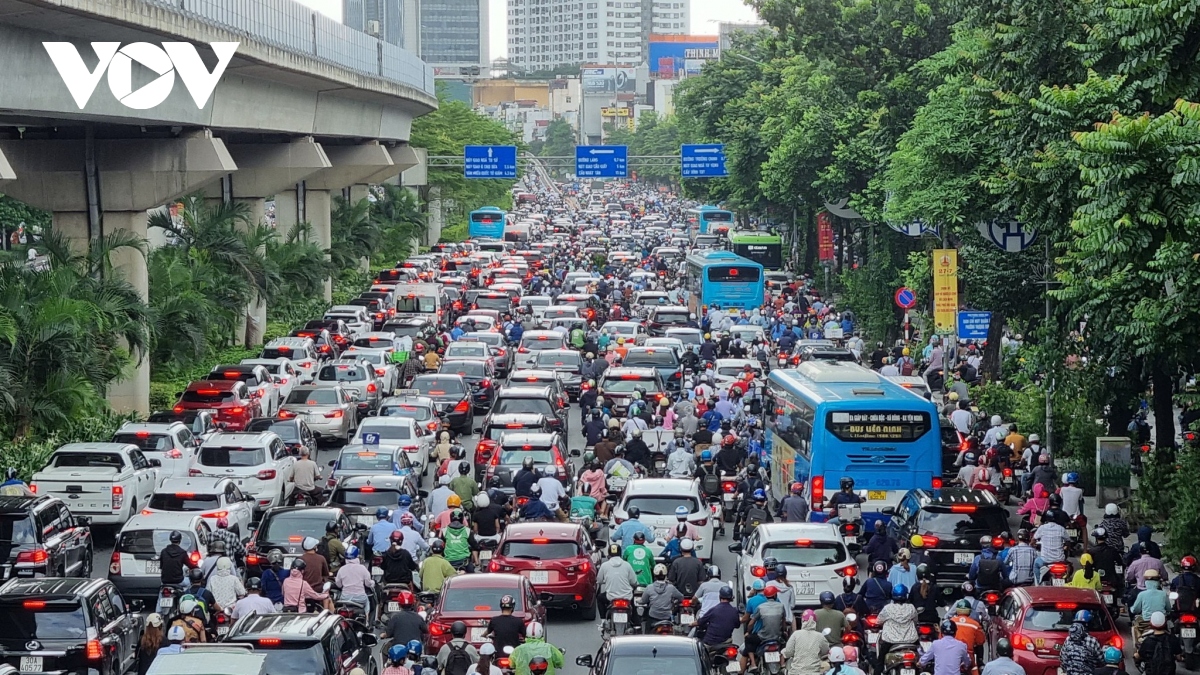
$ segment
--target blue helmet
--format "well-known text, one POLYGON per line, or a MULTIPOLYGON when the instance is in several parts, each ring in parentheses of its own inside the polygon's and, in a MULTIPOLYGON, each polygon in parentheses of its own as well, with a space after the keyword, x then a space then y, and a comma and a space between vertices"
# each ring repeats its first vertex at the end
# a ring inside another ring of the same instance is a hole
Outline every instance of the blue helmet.
POLYGON ((411 506, 412 502, 412 498, 407 494, 401 494, 398 499, 398 505, 402 507, 407 507, 411 506))
POLYGON ((1092 611, 1085 609, 1076 612, 1073 621, 1075 623, 1081 623, 1088 624, 1092 619, 1092 611))
POLYGON ((758 487, 753 493, 752 497, 754 501, 766 501, 767 497, 764 489, 758 487))
POLYGON ((387 507, 382 506, 376 509, 375 515, 378 520, 386 520, 389 516, 389 511, 387 507))
POLYGON ((835 601, 835 597, 833 593, 829 591, 824 591, 819 595, 819 600, 822 605, 832 605, 835 601))
POLYGON ((675 515, 677 519, 682 520, 686 520, 689 514, 689 510, 686 506, 680 505, 675 510, 675 515))
POLYGON ((346 550, 345 558, 350 559, 355 559, 359 557, 360 553, 359 548, 354 545, 350 545, 346 550))
POLYGON ((1077 472, 1069 472, 1066 476, 1066 483, 1071 484, 1075 484, 1079 482, 1080 477, 1077 472))
POLYGON ((705 450, 701 452, 700 458, 702 462, 712 461, 713 455, 710 450, 705 450))
POLYGON ((407 648, 410 656, 416 658, 421 656, 423 648, 421 641, 416 639, 408 641, 407 648))
POLYGON ((1115 665, 1122 664, 1124 657, 1123 653, 1120 648, 1113 646, 1108 646, 1104 651, 1103 656, 1105 664, 1115 665))
POLYGON ((389 648, 387 654, 389 661, 398 664, 402 662, 407 658, 409 651, 407 645, 396 644, 389 648))
POLYGON ((903 584, 896 584, 892 589, 892 597, 893 601, 899 601, 906 600, 908 595, 908 588, 903 584))

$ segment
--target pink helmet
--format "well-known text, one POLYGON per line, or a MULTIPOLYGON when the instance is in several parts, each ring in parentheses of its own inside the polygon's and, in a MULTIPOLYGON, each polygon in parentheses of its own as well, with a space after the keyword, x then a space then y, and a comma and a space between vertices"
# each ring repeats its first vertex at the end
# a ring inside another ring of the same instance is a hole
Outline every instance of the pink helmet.
POLYGON ((227 529, 229 525, 228 519, 224 517, 220 517, 222 518, 218 518, 216 524, 218 529, 227 529))

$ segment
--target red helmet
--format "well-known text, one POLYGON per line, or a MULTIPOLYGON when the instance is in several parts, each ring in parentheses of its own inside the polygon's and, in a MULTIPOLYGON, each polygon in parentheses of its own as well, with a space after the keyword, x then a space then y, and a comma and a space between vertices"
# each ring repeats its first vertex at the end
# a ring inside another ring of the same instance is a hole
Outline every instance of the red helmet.
POLYGON ((389 536, 391 542, 395 544, 402 544, 404 536, 400 530, 394 530, 389 536))
POLYGON ((416 601, 415 595, 410 590, 401 590, 397 597, 398 603, 403 607, 411 607, 415 605, 416 601))
POLYGON ((803 483, 799 482, 793 482, 790 487, 790 491, 794 494, 798 494, 802 493, 803 489, 803 483))
POLYGON ((222 517, 217 519, 216 525, 218 529, 227 529, 229 526, 229 522, 226 517, 222 517))
POLYGON ((771 585, 767 585, 763 591, 764 595, 768 598, 775 598, 778 593, 778 587, 771 585))
POLYGON ((1193 556, 1189 555, 1183 557, 1180 562, 1181 569, 1187 571, 1192 571, 1195 567, 1197 563, 1197 559, 1193 556))
POLYGON ((736 444, 737 439, 734 435, 730 434, 723 437, 722 444, 726 446, 732 446, 736 444))

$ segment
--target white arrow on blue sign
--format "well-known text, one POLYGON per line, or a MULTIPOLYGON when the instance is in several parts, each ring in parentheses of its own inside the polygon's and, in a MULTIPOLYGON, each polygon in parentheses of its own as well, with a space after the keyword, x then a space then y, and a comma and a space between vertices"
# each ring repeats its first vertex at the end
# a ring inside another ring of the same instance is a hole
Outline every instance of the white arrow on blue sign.
POLYGON ((683 144, 681 148, 681 177, 687 178, 728 177, 724 147, 724 144, 683 144))
POLYGON ((464 177, 470 179, 503 179, 508 178, 515 179, 517 175, 517 146, 492 146, 466 145, 464 149, 464 177))
POLYGON ((982 340, 987 338, 991 320, 992 313, 988 311, 960 311, 958 313, 958 339, 982 340))
POLYGON ((576 146, 575 174, 579 178, 598 178, 627 177, 627 146, 576 146))

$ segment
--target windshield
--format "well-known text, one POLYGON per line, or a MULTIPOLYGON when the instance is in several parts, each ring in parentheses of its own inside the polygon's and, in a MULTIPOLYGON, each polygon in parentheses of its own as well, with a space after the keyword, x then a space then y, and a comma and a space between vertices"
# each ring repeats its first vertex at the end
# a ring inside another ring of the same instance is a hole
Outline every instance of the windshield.
POLYGON ((560 308, 547 309, 543 314, 547 318, 553 319, 558 318, 578 318, 578 309, 574 307, 568 308, 560 308))
MULTIPOLYGON (((724 366, 717 368, 718 375, 734 377, 740 376, 744 372, 744 367, 740 365, 735 366, 724 366)), ((752 372, 754 372, 756 376, 761 376, 761 372, 756 368, 752 367, 752 372)))
POLYGON ((571 558, 580 555, 580 547, 575 541, 551 541, 541 540, 539 541, 507 541, 500 554, 506 557, 536 560, 549 560, 571 558))
POLYGON ((528 336, 523 336, 520 344, 522 349, 529 351, 540 351, 552 349, 562 349, 564 346, 564 338, 560 335, 556 334, 551 336, 541 335, 532 337, 528 336))
POLYGON ((544 399, 528 398, 503 398, 495 403, 492 414, 541 414, 550 417, 555 413, 550 403, 544 399))
POLYGON ((1005 519, 999 510, 985 509, 970 513, 957 513, 935 512, 922 510, 917 529, 923 534, 931 534, 963 538, 978 537, 982 535, 997 535, 1007 529, 1005 519))
POLYGON ((432 313, 436 311, 436 299, 431 297, 402 297, 397 298, 396 307, 397 312, 422 313, 432 313))
POLYGON ((376 365, 385 365, 389 363, 388 359, 383 353, 375 352, 364 352, 351 350, 345 353, 345 358, 352 358, 358 360, 363 360, 376 365))
POLYGON ((273 432, 286 442, 301 441, 297 425, 288 423, 277 423, 270 426, 269 431, 273 432))
POLYGON ((655 381, 650 379, 628 379, 621 378, 617 379, 607 379, 601 382, 600 387, 605 393, 632 393, 639 387, 646 390, 649 394, 658 392, 658 387, 655 381))
POLYGON ((442 372, 448 372, 469 378, 483 378, 487 376, 486 364, 482 361, 459 361, 450 363, 443 363, 442 368, 442 372))
POLYGON ((398 337, 405 337, 415 338, 419 336, 424 327, 421 325, 388 324, 384 326, 384 330, 391 332, 398 337))
POLYGON ((376 422, 372 423, 364 421, 360 427, 359 437, 366 433, 376 433, 384 440, 408 440, 413 438, 412 429, 405 424, 389 424, 376 422))
POLYGON ((339 405, 339 399, 338 392, 334 389, 330 388, 295 390, 290 393, 285 404, 306 405, 339 405))
POLYGON ((510 433, 523 430, 528 431, 543 431, 543 425, 534 425, 515 424, 511 425, 489 425, 485 435, 488 440, 499 441, 501 437, 504 433, 510 433))
POLYGON ((205 466, 220 467, 253 467, 266 463, 266 448, 216 447, 202 447, 199 454, 198 463, 205 466))
POLYGON ((464 386, 462 381, 456 378, 436 377, 417 377, 412 383, 411 387, 422 394, 436 396, 450 394, 460 394, 464 393, 464 386))
POLYGON ((497 297, 485 296, 479 296, 475 301, 476 308, 503 311, 509 311, 512 307, 511 297, 505 294, 497 297))
POLYGON ((780 563, 804 567, 826 566, 847 561, 847 553, 844 546, 836 542, 813 542, 799 547, 793 543, 770 543, 764 546, 762 557, 775 557, 780 563))
POLYGON ((282 346, 274 348, 264 348, 260 354, 259 358, 267 360, 272 359, 285 358, 289 359, 298 358, 303 358, 306 354, 299 349, 293 350, 291 347, 282 346))
MULTIPOLYGON (((170 544, 170 536, 173 530, 132 530, 121 532, 116 548, 121 552, 138 555, 152 555, 157 556, 164 548, 170 544)), ((186 529, 179 529, 182 539, 180 546, 188 552, 196 550, 195 534, 191 531, 186 529)))
POLYGON ((479 342, 458 342, 452 344, 446 349, 445 356, 446 359, 467 357, 484 358, 488 356, 488 346, 479 342))
POLYGON ((268 542, 301 542, 306 535, 318 539, 324 536, 326 526, 330 518, 329 513, 323 510, 315 513, 310 510, 298 510, 278 513, 268 519, 261 541, 268 542))
POLYGON ((216 494, 170 493, 156 493, 151 496, 149 503, 149 508, 157 510, 178 512, 203 511, 217 508, 220 500, 216 494))
POLYGON ((466 588, 460 589, 452 587, 442 597, 442 605, 441 610, 443 614, 458 612, 474 611, 496 613, 499 609, 501 599, 508 594, 516 599, 515 611, 519 612, 524 611, 524 593, 518 588, 509 587, 491 588, 466 588))
POLYGON ((57 467, 80 467, 111 468, 120 469, 124 465, 120 454, 112 453, 76 453, 67 452, 54 454, 52 466, 57 467))
POLYGON ((280 641, 279 645, 266 649, 259 648, 266 657, 263 667, 263 673, 286 673, 290 675, 323 675, 328 672, 325 660, 325 654, 319 642, 315 643, 288 641, 280 641))
POLYGON ((8 514, 0 516, 0 543, 6 543, 15 545, 36 544, 37 540, 32 519, 24 513, 8 514))
POLYGON ((653 656, 649 655, 641 656, 623 655, 610 658, 608 666, 608 673, 624 673, 640 675, 692 675, 703 672, 701 665, 695 657, 689 656, 665 656, 660 654, 653 656))
POLYGON ((395 459, 391 453, 377 452, 343 452, 339 458, 337 467, 338 471, 374 471, 391 474, 393 470, 395 459))
POLYGON ((0 632, 6 639, 33 640, 84 640, 88 635, 82 607, 76 601, 69 604, 47 603, 40 609, 27 609, 20 603, 0 605, 0 632))
POLYGON ((636 327, 633 325, 616 325, 608 324, 603 327, 602 330, 607 333, 615 335, 634 335, 636 332, 636 327))
POLYGON ((672 350, 666 349, 660 350, 656 349, 651 351, 630 351, 627 355, 624 361, 624 365, 628 367, 676 367, 680 362, 672 350))
POLYGON ((144 451, 162 452, 171 449, 171 444, 170 437, 160 434, 147 434, 143 431, 141 434, 137 433, 119 433, 114 435, 112 442, 116 443, 129 444, 135 445, 144 451))
POLYGON ((1068 603, 1070 608, 1058 609, 1055 605, 1030 607, 1026 612, 1022 627, 1028 629, 1036 631, 1068 631, 1078 610, 1083 609, 1089 610, 1092 618, 1088 625, 1088 632, 1103 632, 1111 630, 1106 613, 1097 606, 1093 607, 1078 606, 1074 603, 1068 603))
POLYGON ((569 370, 573 372, 578 372, 581 364, 581 356, 576 352, 559 352, 549 353, 543 352, 536 357, 536 366, 540 368, 545 368, 555 370, 569 370))
POLYGON ((660 311, 655 312, 653 321, 662 324, 678 324, 683 325, 687 323, 689 319, 689 312, 685 310, 675 311, 660 311))
POLYGON ((335 491, 331 499, 331 504, 359 507, 377 507, 382 506, 393 507, 398 503, 398 499, 401 493, 399 491, 370 488, 362 488, 358 489, 339 489, 335 491))
POLYGON ((366 372, 362 369, 354 365, 343 364, 324 366, 319 372, 317 379, 321 381, 359 381, 367 379, 366 372))
POLYGON ((699 511, 697 499, 686 495, 674 496, 648 496, 631 496, 624 505, 626 511, 636 506, 643 515, 674 515, 676 510, 680 506, 685 506, 690 514, 699 511))
POLYGON ((535 464, 550 464, 553 460, 553 454, 549 448, 540 448, 527 450, 520 448, 503 447, 500 452, 500 458, 498 463, 502 465, 521 465, 526 457, 531 457, 535 464))
POLYGON ((408 404, 389 404, 380 407, 379 415, 385 417, 404 417, 413 419, 420 421, 431 419, 433 415, 432 411, 427 407, 408 404))
POLYGON ((201 403, 210 404, 226 402, 231 402, 236 400, 236 394, 231 391, 222 391, 205 389, 198 391, 185 391, 180 400, 186 403, 201 403))

